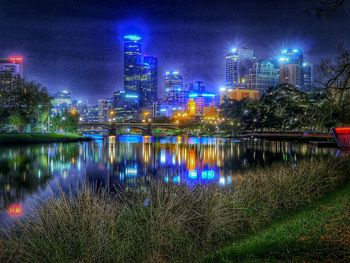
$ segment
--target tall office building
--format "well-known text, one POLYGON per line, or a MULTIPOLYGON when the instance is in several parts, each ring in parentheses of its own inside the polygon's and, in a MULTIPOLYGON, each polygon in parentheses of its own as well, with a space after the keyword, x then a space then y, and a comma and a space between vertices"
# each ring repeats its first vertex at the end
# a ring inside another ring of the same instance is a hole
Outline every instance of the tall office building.
POLYGON ((71 92, 67 91, 68 90, 64 90, 55 93, 52 100, 52 110, 51 110, 53 114, 61 114, 66 111, 70 109, 72 106, 71 92))
POLYGON ((203 91, 205 90, 205 86, 203 81, 194 81, 196 82, 189 83, 188 86, 188 90, 189 92, 198 91, 203 91))
POLYGON ((113 108, 113 100, 111 99, 101 99, 99 100, 98 101, 98 116, 99 122, 105 122, 103 123, 110 122, 113 120, 111 118, 115 116, 111 116, 111 115, 113 108))
POLYGON ((157 98, 157 58, 153 56, 144 56, 143 61, 143 63, 140 68, 141 69, 140 74, 140 106, 144 107, 148 107, 153 105, 157 98))
POLYGON ((190 90, 188 94, 188 101, 192 101, 192 99, 195 103, 196 107, 195 106, 196 115, 202 116, 205 107, 214 106, 215 106, 216 102, 215 100, 216 94, 211 92, 206 91, 205 88, 204 84, 202 81, 198 81, 193 83, 194 89, 190 90))
POLYGON ((176 71, 169 71, 168 73, 167 71, 164 79, 164 83, 165 101, 169 103, 173 103, 179 105, 184 105, 186 97, 186 94, 183 88, 183 75, 176 71))
POLYGON ((226 63, 226 87, 234 87, 240 85, 247 83, 246 82, 245 76, 249 73, 249 69, 252 68, 255 58, 254 50, 247 48, 235 48, 228 52, 225 57, 226 63))
POLYGON ((125 107, 127 112, 135 112, 135 118, 137 118, 137 112, 143 107, 151 107, 157 98, 157 72, 158 62, 156 56, 145 56, 142 60, 141 37, 136 35, 128 35, 124 37, 124 95, 125 107))
POLYGON ((279 80, 278 77, 278 69, 276 69, 274 65, 271 61, 267 60, 260 60, 258 61, 253 63, 253 67, 249 70, 247 87, 248 89, 252 89, 259 90, 260 94, 264 93, 268 88, 273 87, 277 85, 279 80))
POLYGON ((134 35, 128 35, 124 37, 124 82, 125 98, 128 103, 135 106, 139 103, 140 89, 140 66, 142 61, 141 50, 141 37, 134 35))
POLYGON ((15 57, 4 58, 6 59, 0 59, 0 81, 5 82, 10 82, 13 78, 18 77, 23 78, 23 58, 18 56, 13 56, 15 57))
POLYGON ((312 88, 313 80, 313 68, 312 64, 303 62, 303 65, 302 70, 303 78, 303 82, 302 86, 303 90, 308 91, 312 88))
POLYGON ((299 49, 284 49, 281 51, 281 55, 278 60, 279 60, 279 67, 280 83, 282 84, 283 83, 292 85, 300 89, 304 88, 303 87, 303 68, 302 70, 303 62, 303 54, 301 50, 299 49))

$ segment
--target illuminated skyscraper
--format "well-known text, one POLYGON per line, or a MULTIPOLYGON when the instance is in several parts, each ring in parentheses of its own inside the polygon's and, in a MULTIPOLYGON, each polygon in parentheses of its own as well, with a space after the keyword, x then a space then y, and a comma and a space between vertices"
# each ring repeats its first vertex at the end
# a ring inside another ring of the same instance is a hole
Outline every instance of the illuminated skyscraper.
POLYGON ((226 62, 226 87, 234 87, 238 85, 245 84, 246 82, 245 76, 249 73, 249 69, 252 68, 255 58, 254 50, 247 48, 234 48, 228 53, 227 53, 225 58, 226 62))
POLYGON ((277 85, 279 80, 278 79, 278 69, 276 69, 274 65, 271 61, 267 60, 260 60, 258 61, 253 63, 253 67, 249 70, 247 87, 248 89, 252 89, 259 90, 260 94, 261 94, 269 88, 277 85))
POLYGON ((303 77, 303 90, 307 91, 311 89, 312 88, 313 76, 313 69, 312 64, 308 63, 303 63, 302 71, 303 77))
POLYGON ((212 106, 216 105, 215 104, 215 99, 216 95, 214 93, 206 91, 205 88, 204 83, 201 81, 196 81, 198 82, 194 82, 194 87, 193 89, 189 91, 188 97, 189 101, 193 100, 195 102, 196 108, 196 115, 203 115, 203 111, 205 107, 212 106))
POLYGON ((180 105, 184 105, 186 97, 186 94, 183 89, 183 75, 176 71, 175 71, 166 72, 166 74, 164 79, 164 83, 165 101, 170 103, 174 103, 180 105))
POLYGON ((113 107, 113 100, 111 99, 101 99, 99 100, 98 101, 98 116, 99 122, 104 122, 104 123, 112 121, 111 116, 112 118, 111 114, 113 107))
POLYGON ((124 82, 125 98, 128 103, 135 106, 139 103, 140 91, 140 71, 141 67, 140 66, 142 61, 141 52, 141 37, 136 35, 128 35, 124 37, 124 82))
POLYGON ((18 77, 23 78, 23 59, 22 57, 14 56, 16 57, 11 57, 4 59, 0 59, 0 80, 6 82, 11 81, 14 77, 18 77))
POLYGON ((299 49, 284 49, 281 51, 281 55, 278 60, 279 62, 279 66, 280 84, 284 83, 292 85, 300 89, 304 88, 303 87, 303 71, 302 67, 303 63, 303 54, 301 50, 299 49))
POLYGON ((71 92, 64 90, 65 91, 56 92, 53 97, 52 102, 52 113, 55 114, 61 114, 65 111, 69 110, 72 106, 71 92))
POLYGON ((144 56, 143 60, 143 64, 141 67, 141 105, 144 106, 152 106, 155 101, 156 101, 157 97, 157 70, 158 62, 156 57, 154 56, 144 56))

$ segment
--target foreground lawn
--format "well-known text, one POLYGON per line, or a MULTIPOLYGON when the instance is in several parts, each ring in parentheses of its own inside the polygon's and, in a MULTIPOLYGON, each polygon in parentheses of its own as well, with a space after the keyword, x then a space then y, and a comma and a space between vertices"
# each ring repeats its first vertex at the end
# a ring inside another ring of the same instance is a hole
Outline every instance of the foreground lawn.
POLYGON ((350 262, 350 183, 346 187, 333 193, 314 203, 304 209, 281 221, 275 223, 269 227, 247 238, 237 242, 220 251, 205 261, 210 262, 291 262, 350 262))
POLYGON ((19 134, 0 134, 0 143, 31 143, 52 142, 65 142, 76 141, 85 140, 86 138, 78 134, 68 133, 62 134, 52 133, 38 134, 40 133, 24 134, 17 133, 19 134))

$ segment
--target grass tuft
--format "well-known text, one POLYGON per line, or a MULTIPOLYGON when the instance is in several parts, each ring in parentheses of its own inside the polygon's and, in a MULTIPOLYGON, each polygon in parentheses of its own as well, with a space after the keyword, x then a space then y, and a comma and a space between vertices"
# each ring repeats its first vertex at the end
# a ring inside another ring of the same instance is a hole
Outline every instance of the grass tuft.
POLYGON ((113 197, 102 190, 86 186, 76 195, 64 194, 37 203, 36 212, 25 218, 8 231, 2 233, 0 244, 0 261, 21 262, 192 262, 201 260, 223 246, 254 233, 296 210, 317 200, 347 180, 349 167, 348 161, 341 159, 314 159, 299 162, 296 166, 281 164, 259 169, 239 175, 231 188, 221 188, 217 186, 197 186, 191 189, 180 185, 164 184, 157 182, 152 183, 148 191, 143 192, 136 189, 118 193, 113 197))

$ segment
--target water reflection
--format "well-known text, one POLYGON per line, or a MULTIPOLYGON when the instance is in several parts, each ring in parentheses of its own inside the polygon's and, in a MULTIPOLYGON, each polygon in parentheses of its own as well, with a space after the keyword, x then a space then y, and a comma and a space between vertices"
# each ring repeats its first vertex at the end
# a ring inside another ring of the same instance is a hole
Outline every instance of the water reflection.
POLYGON ((37 198, 43 198, 59 192, 61 188, 65 191, 73 190, 84 180, 102 185, 112 189, 116 186, 126 189, 130 187, 138 187, 142 190, 146 190, 150 181, 155 178, 166 183, 170 182, 185 184, 191 187, 196 184, 207 184, 212 183, 222 185, 231 184, 240 173, 255 166, 268 164, 275 161, 296 162, 302 158, 309 156, 315 156, 328 154, 337 155, 337 150, 333 148, 320 148, 307 144, 250 140, 244 141, 214 138, 175 137, 157 138, 146 136, 119 136, 100 141, 78 143, 20 146, 1 146, 0 151, 0 205, 6 213, 0 214, 2 220, 8 216, 16 217, 26 213, 33 202, 37 198))

